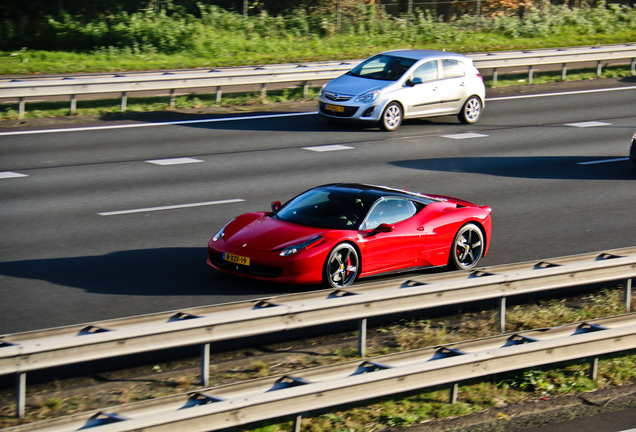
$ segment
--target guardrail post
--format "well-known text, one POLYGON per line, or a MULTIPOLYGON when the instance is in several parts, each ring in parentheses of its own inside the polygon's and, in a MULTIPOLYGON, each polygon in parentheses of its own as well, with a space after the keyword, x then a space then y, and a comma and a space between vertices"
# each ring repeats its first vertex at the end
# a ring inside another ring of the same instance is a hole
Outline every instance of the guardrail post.
POLYGON ((528 71, 528 83, 531 84, 533 83, 533 78, 534 70, 532 65, 530 65, 528 71))
POLYGON ((175 89, 171 89, 170 92, 170 100, 169 104, 170 108, 174 108, 175 106, 175 97, 176 99, 175 93, 175 89))
POLYGON ((633 279, 627 279, 625 289, 625 296, 624 301, 627 313, 631 313, 631 301, 632 289, 633 279))
POLYGON ((498 321, 499 329, 501 333, 505 333, 506 310, 506 297, 503 297, 499 299, 498 317, 498 321))
POLYGON ((267 87, 265 83, 261 84, 261 99, 264 100, 265 100, 266 96, 267 87))
POLYGON ((365 318, 359 320, 358 325, 359 332, 358 341, 358 350, 360 357, 366 357, 366 349, 367 327, 367 319, 365 318))
POLYGON ((26 390, 26 373, 18 373, 16 376, 16 416, 20 419, 24 418, 25 414, 26 390))
POLYGON ((302 418, 302 414, 298 414, 295 418, 293 424, 293 432, 300 432, 302 418))
POLYGON ((74 94, 70 96, 70 115, 75 115, 76 113, 76 103, 77 105, 76 94, 75 96, 74 94))
POLYGON ((493 68, 492 73, 493 81, 493 85, 497 84, 498 76, 498 70, 497 68, 493 68))
POLYGON ((453 404, 457 403, 458 397, 458 389, 459 385, 458 383, 454 383, 451 388, 450 391, 449 403, 453 404))
POLYGON ((18 111, 19 119, 23 119, 25 114, 25 102, 23 97, 20 97, 18 103, 18 111))
POLYGON ((593 357, 590 361, 590 375, 589 375, 591 380, 596 381, 598 377, 598 371, 599 357, 593 357))
POLYGON ((567 70, 567 63, 563 63, 562 67, 561 76, 561 80, 564 81, 566 80, 567 70))
POLYGON ((597 75, 599 78, 602 74, 602 61, 599 60, 597 63, 597 75))
POLYGON ((217 86, 216 89, 216 104, 220 104, 221 102, 222 94, 222 90, 221 86, 217 86))
POLYGON ((636 73, 636 58, 633 58, 631 61, 631 75, 635 75, 636 73))
POLYGON ((308 80, 303 83, 303 98, 306 99, 308 98, 309 84, 308 80))
POLYGON ((125 112, 127 108, 127 92, 122 92, 121 101, 121 108, 120 110, 121 112, 125 112))
POLYGON ((210 357, 210 344, 206 343, 201 346, 201 384, 206 387, 209 386, 209 379, 210 357))

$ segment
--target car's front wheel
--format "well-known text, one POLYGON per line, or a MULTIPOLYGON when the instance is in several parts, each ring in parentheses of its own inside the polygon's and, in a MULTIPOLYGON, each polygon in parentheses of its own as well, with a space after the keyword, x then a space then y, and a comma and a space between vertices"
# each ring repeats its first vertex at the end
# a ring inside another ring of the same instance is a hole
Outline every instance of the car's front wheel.
POLYGON ((462 108, 462 109, 458 115, 460 122, 464 124, 473 124, 477 122, 481 116, 482 108, 482 104, 481 100, 478 96, 474 96, 469 97, 462 108))
POLYGON ((323 279, 326 284, 333 288, 341 288, 352 284, 357 277, 360 271, 360 261, 358 253, 355 247, 348 243, 340 243, 330 252, 325 262, 323 272, 323 279))
POLYGON ((482 257, 485 245, 483 233, 479 227, 472 223, 468 223, 460 228, 456 235, 452 244, 448 265, 451 268, 459 270, 468 270, 474 268, 482 257))
POLYGON ((383 113, 379 123, 381 129, 385 131, 393 131, 397 129, 401 124, 403 117, 402 107, 399 103, 395 102, 390 102, 386 107, 383 113))

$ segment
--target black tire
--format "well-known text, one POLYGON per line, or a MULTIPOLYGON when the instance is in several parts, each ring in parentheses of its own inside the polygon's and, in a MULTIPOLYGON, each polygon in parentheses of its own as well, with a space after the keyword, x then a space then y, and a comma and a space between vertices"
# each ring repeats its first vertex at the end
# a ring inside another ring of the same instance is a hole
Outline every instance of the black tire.
POLYGON ((459 121, 464 124, 473 124, 477 122, 481 116, 482 111, 483 107, 481 99, 477 96, 473 95, 467 99, 458 116, 459 121))
POLYGON ((390 102, 386 107, 383 112, 381 117, 379 123, 380 128, 385 131, 394 131, 398 129, 402 122, 403 118, 403 112, 402 108, 400 104, 396 102, 390 102))
POLYGON ((484 236, 480 228, 476 225, 472 223, 468 223, 460 228, 453 241, 448 262, 448 267, 453 269, 462 270, 468 270, 474 268, 482 257, 485 249, 485 245, 484 236))
POLYGON ((323 280, 326 285, 336 289, 345 287, 351 285, 357 277, 360 271, 360 261, 358 253, 355 247, 349 243, 340 243, 330 252, 325 262, 323 270, 323 280))

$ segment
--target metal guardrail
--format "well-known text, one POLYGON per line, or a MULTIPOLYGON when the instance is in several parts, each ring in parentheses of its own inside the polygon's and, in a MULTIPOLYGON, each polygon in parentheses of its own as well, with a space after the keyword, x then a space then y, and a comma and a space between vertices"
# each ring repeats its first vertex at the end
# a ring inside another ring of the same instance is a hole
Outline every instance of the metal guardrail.
POLYGON ((303 413, 349 403, 441 385, 451 385, 450 403, 456 402, 459 382, 489 375, 590 357, 591 378, 596 379, 599 355, 636 349, 636 313, 622 316, 566 325, 550 329, 536 330, 383 356, 294 372, 290 374, 243 382, 95 411, 9 428, 7 432, 35 431, 48 432, 87 430, 103 432, 187 430, 191 432, 218 430, 296 414, 295 431, 303 413))
MULTIPOLYGON (((264 96, 268 84, 302 82, 306 93, 310 82, 318 82, 333 79, 357 65, 361 60, 352 60, 343 62, 331 62, 279 65, 275 65, 251 68, 228 68, 197 72, 183 71, 152 73, 129 73, 110 76, 105 75, 88 77, 74 76, 52 79, 32 79, 0 80, 0 99, 13 98, 18 99, 20 119, 24 116, 26 99, 50 96, 70 96, 70 114, 76 113, 77 95, 112 93, 121 94, 121 112, 126 111, 127 97, 129 92, 162 90, 170 91, 170 105, 174 107, 176 90, 210 87, 215 87, 217 102, 221 100, 223 87, 241 85, 260 86, 264 96)), ((610 45, 517 51, 468 54, 480 70, 492 70, 493 80, 496 84, 500 69, 524 67, 528 69, 528 82, 531 83, 537 66, 562 64, 562 78, 565 79, 568 64, 596 62, 598 76, 602 71, 603 63, 631 60, 631 70, 634 75, 636 68, 636 43, 610 45)))
POLYGON ((455 272, 443 274, 411 276, 388 281, 355 285, 346 290, 326 290, 223 305, 195 308, 176 311, 31 332, 11 334, 0 337, 0 375, 17 374, 17 415, 23 416, 26 390, 26 373, 35 370, 137 353, 194 345, 202 345, 202 381, 208 385, 210 343, 214 342, 353 320, 360 320, 360 355, 365 354, 366 318, 493 299, 499 300, 500 331, 505 331, 505 306, 507 297, 595 283, 626 280, 625 301, 628 312, 630 308, 632 279, 636 277, 636 247, 552 259, 544 261, 491 267, 471 272, 455 272))

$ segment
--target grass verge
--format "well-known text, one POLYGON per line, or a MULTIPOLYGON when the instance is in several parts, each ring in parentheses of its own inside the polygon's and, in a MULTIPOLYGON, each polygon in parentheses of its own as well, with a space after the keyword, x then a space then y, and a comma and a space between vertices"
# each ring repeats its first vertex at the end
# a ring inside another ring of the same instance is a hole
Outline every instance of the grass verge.
MULTIPOLYGON (((302 430, 312 432, 364 432, 412 425, 433 419, 441 419, 568 394, 636 383, 636 351, 601 356, 597 381, 589 379, 589 366, 585 360, 491 376, 463 383, 459 390, 459 400, 454 405, 448 402, 448 388, 434 388, 365 402, 318 413, 303 419, 302 430)), ((61 382, 55 382, 46 389, 32 390, 28 397, 26 423, 200 389, 198 385, 197 359, 188 364, 177 363, 149 366, 144 375, 135 379, 90 377, 83 386, 69 388, 61 382)), ((487 337, 496 335, 497 310, 488 310, 462 312, 457 316, 404 321, 379 327, 371 334, 368 348, 369 357, 487 337)), ((279 350, 277 355, 264 356, 243 351, 235 358, 229 357, 215 363, 211 368, 210 379, 213 386, 292 372, 312 367, 359 359, 355 346, 356 334, 350 334, 338 343, 304 349, 279 350)), ((573 298, 544 300, 512 306, 507 313, 507 327, 513 332, 617 315, 624 312, 623 296, 624 288, 620 286, 573 298)), ((18 425, 10 393, 4 392, 0 397, 0 428, 18 425)), ((246 426, 240 430, 259 432, 282 432, 290 430, 289 422, 281 420, 246 426)))

